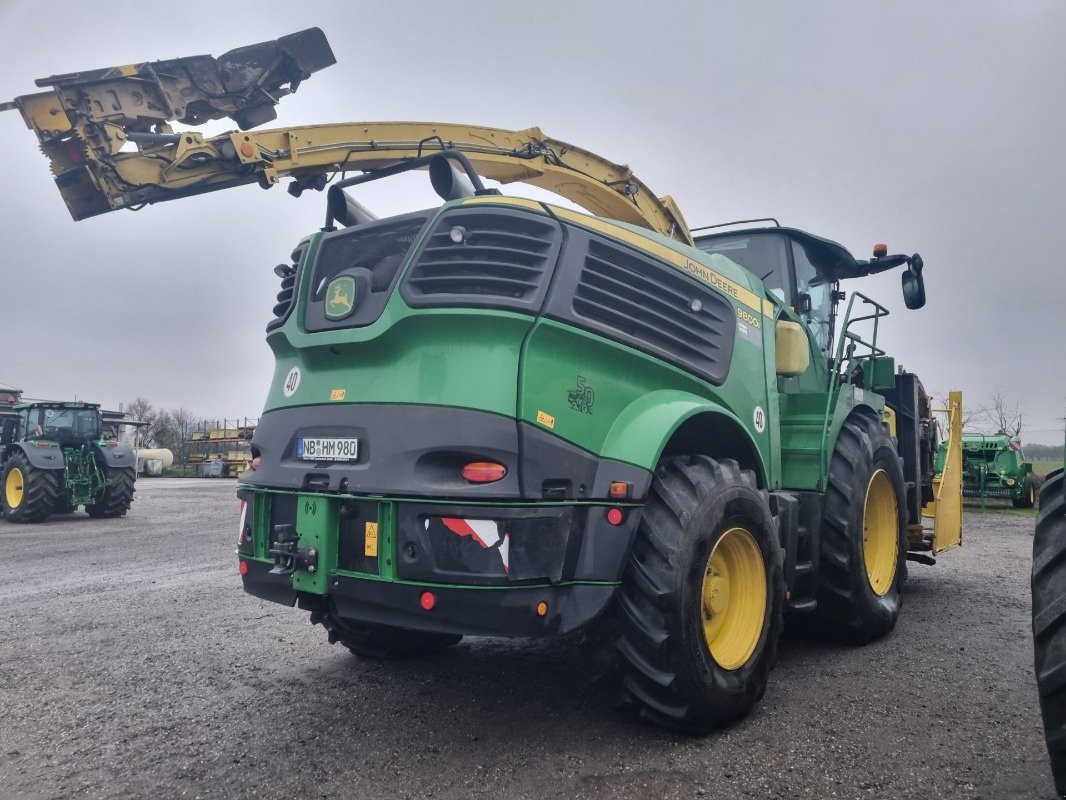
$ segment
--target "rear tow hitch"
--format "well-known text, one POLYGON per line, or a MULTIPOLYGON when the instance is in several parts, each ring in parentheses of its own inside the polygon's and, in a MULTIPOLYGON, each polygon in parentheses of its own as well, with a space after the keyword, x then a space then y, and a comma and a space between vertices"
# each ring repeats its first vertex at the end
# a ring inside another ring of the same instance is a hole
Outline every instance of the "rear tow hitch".
POLYGON ((291 575, 297 570, 303 570, 312 573, 317 571, 318 551, 314 548, 298 548, 299 536, 293 524, 279 524, 274 527, 275 541, 274 546, 269 549, 269 554, 274 557, 275 565, 268 574, 286 576, 291 575))

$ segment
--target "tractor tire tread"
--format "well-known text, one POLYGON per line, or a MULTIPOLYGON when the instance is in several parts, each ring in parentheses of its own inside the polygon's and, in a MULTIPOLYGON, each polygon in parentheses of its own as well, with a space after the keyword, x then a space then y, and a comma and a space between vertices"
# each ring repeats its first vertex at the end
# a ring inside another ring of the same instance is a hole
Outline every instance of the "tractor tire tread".
MULTIPOLYGON (((612 632, 607 635, 592 634, 608 649, 607 657, 626 704, 649 722, 696 736, 728 724, 743 715, 751 707, 707 708, 694 701, 689 678, 682 666, 685 655, 674 639, 673 624, 680 602, 679 562, 686 543, 686 528, 700 509, 700 504, 722 486, 744 486, 760 495, 766 504, 767 493, 758 489, 755 474, 729 459, 714 460, 706 456, 682 456, 664 461, 656 471, 650 495, 641 517, 613 609, 599 624, 612 632)), ((775 604, 770 612, 764 655, 772 665, 776 657, 777 637, 783 624, 782 603, 775 604)), ((783 595, 779 547, 772 547, 775 559, 771 596, 783 595)), ((771 527, 774 523, 767 504, 766 513, 771 527)), ((765 685, 759 687, 757 697, 761 695, 765 685)))
POLYGON ((1049 476, 1041 488, 1040 506, 1035 529, 1032 579, 1031 583, 1034 650, 1034 665, 1047 746, 1056 787, 1060 796, 1066 797, 1066 624, 1066 557, 1066 489, 1062 470, 1049 476))
POLYGON ((1027 474, 1023 482, 1023 493, 1021 498, 1012 499, 1012 505, 1016 508, 1026 509, 1033 508, 1035 504, 1034 501, 1040 486, 1038 479, 1033 474, 1027 474))
POLYGON ((108 485, 100 499, 94 504, 84 506, 90 517, 97 518, 118 518, 124 516, 130 508, 134 498, 135 488, 135 474, 133 468, 127 467, 108 468, 104 466, 103 471, 108 485))
MULTIPOLYGON (((828 471, 824 518, 820 534, 817 600, 818 604, 811 623, 826 636, 854 644, 861 644, 883 635, 895 624, 895 614, 888 620, 874 621, 864 610, 862 597, 856 597, 852 531, 854 503, 865 503, 865 487, 856 484, 854 475, 864 474, 879 449, 889 444, 896 454, 895 443, 878 420, 865 414, 856 414, 845 421, 832 454, 828 471)), ((904 553, 900 553, 896 585, 898 593, 904 568, 904 553)), ((899 485, 894 481, 899 503, 899 485)), ((897 599, 897 611, 902 599, 900 595, 897 599)))
POLYGON ((59 471, 40 469, 31 466, 28 459, 19 452, 9 459, 3 471, 3 477, 5 481, 9 470, 16 467, 22 472, 24 482, 23 501, 16 509, 8 508, 5 501, 4 507, 6 520, 15 523, 34 523, 43 521, 54 512, 58 505, 60 497, 59 480, 59 471))

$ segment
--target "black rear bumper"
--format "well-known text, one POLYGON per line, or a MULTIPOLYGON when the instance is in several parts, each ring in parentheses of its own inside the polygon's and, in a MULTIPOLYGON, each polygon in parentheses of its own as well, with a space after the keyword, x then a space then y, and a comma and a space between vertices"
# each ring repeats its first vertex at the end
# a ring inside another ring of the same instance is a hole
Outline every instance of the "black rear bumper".
POLYGON ((323 608, 342 618, 405 628, 455 634, 524 637, 565 633, 583 627, 604 611, 613 596, 616 586, 612 584, 576 583, 550 586, 494 587, 450 587, 378 580, 330 574, 328 596, 305 595, 293 590, 290 577, 270 574, 272 564, 246 559, 247 571, 243 576, 244 588, 248 593, 266 600, 292 606, 300 600, 310 608, 323 608), (432 597, 432 609, 424 608, 423 597, 428 592, 432 597))
POLYGON ((242 511, 238 552, 246 592, 272 602, 330 613, 351 620, 457 634, 512 636, 536 636, 570 631, 585 625, 605 609, 619 583, 642 512, 638 506, 582 503, 450 503, 439 501, 340 496, 322 493, 263 491, 243 484, 238 490, 242 511), (289 573, 270 574, 276 559, 289 573), (294 545, 302 555, 298 563, 287 554, 294 545), (423 606, 425 593, 431 593, 429 610, 423 606))
POLYGON ((295 491, 391 496, 469 498, 472 502, 500 500, 573 500, 606 499, 611 482, 630 483, 630 500, 642 500, 651 482, 651 472, 629 464, 596 456, 556 436, 515 419, 477 410, 416 404, 337 404, 280 408, 263 413, 251 443, 261 460, 257 470, 244 473, 241 482, 255 487, 295 491), (297 457, 297 439, 315 436, 353 438, 359 441, 358 460, 349 462, 308 462, 297 457), (507 467, 506 477, 491 484, 470 484, 460 476, 462 465, 476 461, 494 461, 507 467))

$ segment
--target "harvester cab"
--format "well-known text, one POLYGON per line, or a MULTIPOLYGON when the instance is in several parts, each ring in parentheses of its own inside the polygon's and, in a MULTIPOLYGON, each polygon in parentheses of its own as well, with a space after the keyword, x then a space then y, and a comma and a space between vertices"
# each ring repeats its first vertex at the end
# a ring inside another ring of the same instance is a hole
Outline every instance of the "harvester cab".
MULTIPOLYGON (((858 278, 906 265, 902 278, 904 301, 909 309, 919 309, 925 305, 924 263, 919 255, 888 255, 886 244, 875 244, 872 260, 858 260, 840 244, 798 229, 781 227, 776 220, 768 219, 755 222, 773 222, 774 226, 737 229, 695 236, 695 246, 704 252, 722 255, 743 266, 762 280, 768 294, 781 307, 791 311, 808 330, 812 346, 812 355, 832 368, 832 353, 838 304, 847 297, 840 289, 840 280, 858 278)), ((698 231, 737 225, 743 223, 727 223, 693 230, 698 231)))
POLYGON ((134 490, 134 454, 128 447, 102 434, 99 405, 79 402, 36 402, 17 405, 3 417, 0 439, 0 472, 3 490, 1 500, 5 518, 11 522, 40 522, 52 514, 70 513, 82 505, 92 517, 115 517, 124 515, 130 506, 134 490))
MULTIPOLYGON (((941 552, 961 543, 961 497, 959 492, 961 453, 961 393, 952 393, 948 409, 935 409, 918 376, 905 372, 878 344, 879 324, 889 310, 861 292, 854 291, 838 326, 841 302, 848 298, 840 283, 902 267, 902 295, 907 309, 916 310, 925 306, 924 262, 920 255, 889 254, 887 244, 875 244, 870 260, 857 259, 839 243, 781 224, 770 218, 696 228, 695 246, 705 253, 725 256, 760 278, 776 310, 776 373, 782 408, 804 409, 814 398, 827 397, 823 430, 828 431, 832 420, 832 406, 844 386, 884 397, 882 414, 892 436, 898 439, 907 479, 907 513, 910 545, 917 551, 941 552), (773 223, 756 227, 736 228, 748 223, 773 223), (941 426, 948 436, 939 442, 941 426)), ((914 560, 925 559, 915 552, 914 560)))

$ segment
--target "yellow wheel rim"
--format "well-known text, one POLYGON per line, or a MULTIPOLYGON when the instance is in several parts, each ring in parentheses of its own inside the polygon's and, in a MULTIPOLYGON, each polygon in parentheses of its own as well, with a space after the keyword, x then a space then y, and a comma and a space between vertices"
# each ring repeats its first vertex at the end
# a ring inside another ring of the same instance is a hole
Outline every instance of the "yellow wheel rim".
POLYGON ((884 470, 877 470, 871 477, 866 494, 863 522, 863 552, 865 567, 869 584, 876 595, 883 596, 889 591, 895 579, 898 557, 899 522, 897 500, 892 482, 884 470))
POLYGON ((714 661, 723 669, 734 670, 744 665, 755 651, 763 630, 767 603, 767 582, 763 557, 756 540, 749 531, 740 526, 725 531, 715 545, 708 559, 702 585, 702 622, 706 644, 714 661))
POLYGON ((16 468, 12 468, 8 473, 5 483, 5 495, 7 506, 12 509, 17 508, 22 502, 24 490, 24 478, 20 469, 16 468))

